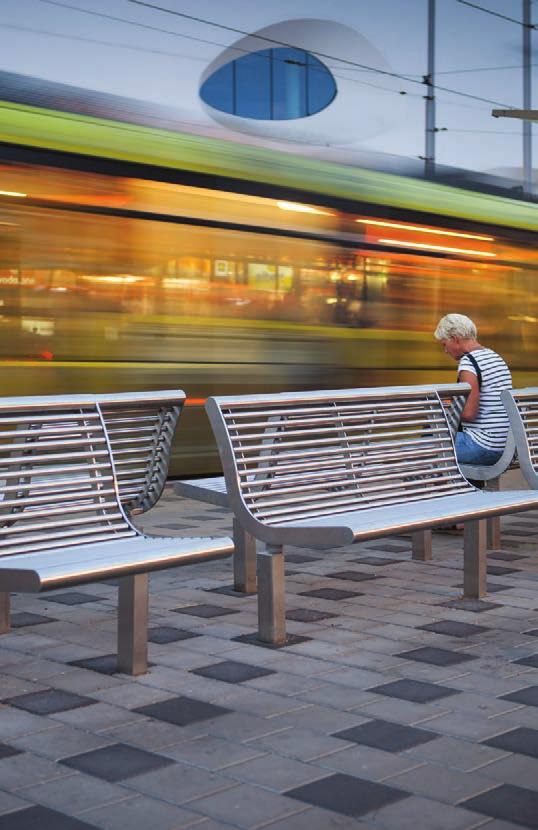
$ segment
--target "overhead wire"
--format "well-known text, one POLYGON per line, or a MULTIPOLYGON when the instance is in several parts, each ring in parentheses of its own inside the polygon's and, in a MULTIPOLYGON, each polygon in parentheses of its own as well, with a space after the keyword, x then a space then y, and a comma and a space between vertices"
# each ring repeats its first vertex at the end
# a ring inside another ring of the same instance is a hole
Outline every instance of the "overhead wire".
MULTIPOLYGON (((456 2, 483 12, 491 15, 522 26, 528 25, 521 20, 516 19, 474 3, 469 0, 456 0, 456 2)), ((528 28, 534 29, 538 28, 536 25, 530 24, 528 28)))
MULTIPOLYGON (((128 2, 211 26, 258 39, 287 48, 298 49, 296 45, 263 36, 191 15, 173 10, 140 0, 126 0, 128 2)), ((409 83, 424 85, 424 81, 400 73, 394 72, 314 50, 309 50, 315 56, 362 69, 378 74, 403 80, 409 83)), ((182 34, 151 25, 71 5, 60 0, 38 0, 46 4, 65 8, 82 13, 93 15, 176 36, 182 36, 182 34)), ((473 100, 509 109, 517 108, 513 105, 445 87, 436 85, 436 90, 473 100)))

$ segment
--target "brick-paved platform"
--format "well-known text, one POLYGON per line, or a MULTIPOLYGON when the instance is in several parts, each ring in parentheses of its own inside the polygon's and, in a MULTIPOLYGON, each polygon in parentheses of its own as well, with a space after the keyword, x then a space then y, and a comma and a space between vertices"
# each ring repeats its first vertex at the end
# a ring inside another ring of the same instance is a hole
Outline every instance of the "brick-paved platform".
MULTIPOLYGON (((503 520, 503 550, 491 554, 488 602, 461 603, 462 538, 434 535, 434 563, 412 563, 408 538, 392 538, 330 552, 289 549, 287 571, 289 631, 305 641, 274 651, 237 640, 256 630, 256 598, 230 594, 231 560, 164 572, 152 576, 150 672, 137 679, 115 673, 116 588, 109 583, 37 596, 14 597, 13 632, 0 639, 0 830, 125 830, 216 830, 269 827, 273 830, 352 830, 441 830, 538 828, 538 513, 503 520)), ((169 490, 141 525, 167 535, 229 534, 232 519, 225 510, 180 499, 169 490)))

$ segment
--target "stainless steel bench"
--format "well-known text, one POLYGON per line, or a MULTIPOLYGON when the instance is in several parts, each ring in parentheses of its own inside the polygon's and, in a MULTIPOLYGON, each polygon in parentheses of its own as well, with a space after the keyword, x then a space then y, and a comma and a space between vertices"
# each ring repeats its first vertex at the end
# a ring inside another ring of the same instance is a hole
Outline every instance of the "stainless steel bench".
POLYGON ((514 438, 520 468, 529 486, 534 489, 538 489, 538 386, 514 390, 506 390, 501 393, 501 399, 509 416, 511 428, 514 438))
POLYGON ((206 406, 220 452, 230 505, 243 529, 266 545, 257 555, 259 627, 259 640, 275 644, 286 642, 283 545, 328 548, 404 532, 416 533, 456 521, 464 521, 464 595, 477 598, 486 594, 486 518, 538 507, 538 493, 532 491, 486 492, 476 489, 466 480, 458 466, 442 399, 469 393, 468 384, 445 385, 345 390, 209 398, 206 406))
MULTIPOLYGON (((122 491, 126 504, 149 505, 161 487, 162 462, 167 453, 160 454, 160 441, 153 441, 153 478, 143 477, 148 442, 146 430, 152 421, 156 405, 160 410, 163 446, 170 441, 184 395, 180 392, 133 394, 129 402, 139 424, 126 425, 117 396, 67 396, 0 399, 0 632, 9 631, 9 592, 38 592, 119 577, 118 624, 118 669, 135 675, 147 671, 148 572, 226 556, 234 552, 231 538, 151 538, 135 528, 127 518, 119 495, 122 491), (120 473, 114 467, 119 460, 120 473)), ((121 405, 127 404, 123 395, 121 405)))

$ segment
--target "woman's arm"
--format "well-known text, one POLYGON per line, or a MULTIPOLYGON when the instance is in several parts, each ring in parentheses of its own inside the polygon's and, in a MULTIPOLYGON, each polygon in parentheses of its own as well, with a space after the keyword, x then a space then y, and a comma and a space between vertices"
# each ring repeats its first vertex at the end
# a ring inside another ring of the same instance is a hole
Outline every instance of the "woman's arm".
POLYGON ((477 376, 472 372, 463 369, 459 374, 458 381, 468 383, 471 387, 471 391, 468 397, 464 408, 462 412, 462 420, 469 421, 474 421, 478 415, 480 407, 480 390, 477 376))

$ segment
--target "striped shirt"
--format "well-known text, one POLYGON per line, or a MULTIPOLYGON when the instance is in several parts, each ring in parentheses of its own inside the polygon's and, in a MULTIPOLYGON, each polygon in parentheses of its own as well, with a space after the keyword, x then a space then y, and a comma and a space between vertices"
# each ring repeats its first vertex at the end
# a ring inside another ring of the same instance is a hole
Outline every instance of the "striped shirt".
MULTIPOLYGON (((505 446, 509 425, 509 421, 500 398, 501 390, 512 388, 512 380, 510 372, 504 360, 494 350, 483 348, 472 352, 482 374, 482 383, 480 392, 479 411, 475 421, 462 421, 462 427, 476 443, 485 448, 496 451, 502 451, 505 446)), ((460 360, 458 368, 458 375, 463 370, 477 375, 476 370, 468 356, 464 355, 460 360)))

